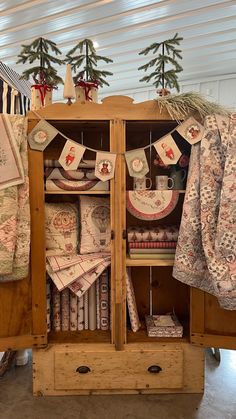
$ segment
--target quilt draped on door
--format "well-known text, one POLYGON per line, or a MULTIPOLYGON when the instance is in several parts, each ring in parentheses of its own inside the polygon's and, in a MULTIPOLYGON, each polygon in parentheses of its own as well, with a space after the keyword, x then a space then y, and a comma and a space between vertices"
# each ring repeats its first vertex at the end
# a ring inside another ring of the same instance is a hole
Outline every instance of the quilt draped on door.
POLYGON ((236 121, 233 117, 229 118, 218 115, 209 115, 205 121, 205 130, 202 141, 192 146, 188 180, 177 247, 173 273, 175 278, 187 284, 200 289, 216 296, 222 308, 232 310, 236 309, 236 259, 235 255, 236 249, 236 121))
POLYGON ((27 150, 27 120, 24 116, 16 115, 0 115, 1 118, 8 118, 13 129, 13 140, 19 149, 24 172, 24 183, 4 188, 0 190, 0 282, 5 282, 17 280, 24 278, 28 275, 29 263, 30 235, 30 218, 29 195, 28 163, 27 150))

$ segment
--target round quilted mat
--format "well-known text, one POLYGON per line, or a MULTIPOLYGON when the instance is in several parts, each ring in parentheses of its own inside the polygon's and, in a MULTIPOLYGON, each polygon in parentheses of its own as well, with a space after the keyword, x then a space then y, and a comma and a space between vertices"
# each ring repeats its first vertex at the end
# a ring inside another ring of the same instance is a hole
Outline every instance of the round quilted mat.
POLYGON ((165 217, 171 213, 174 209, 178 201, 179 195, 179 191, 169 190, 142 190, 138 191, 127 191, 126 199, 126 203, 127 209, 133 216, 139 219, 148 221, 161 219, 165 217))

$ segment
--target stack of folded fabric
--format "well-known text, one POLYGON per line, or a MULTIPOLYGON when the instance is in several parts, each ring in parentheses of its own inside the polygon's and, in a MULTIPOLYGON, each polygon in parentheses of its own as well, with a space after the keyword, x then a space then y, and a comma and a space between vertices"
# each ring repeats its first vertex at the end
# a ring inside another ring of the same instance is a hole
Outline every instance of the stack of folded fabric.
POLYGON ((162 225, 164 226, 152 227, 130 227, 128 230, 128 249, 130 258, 135 259, 174 259, 178 235, 178 226, 170 226, 162 225))
POLYGON ((95 160, 85 160, 80 163, 77 170, 65 170, 62 168, 57 160, 44 160, 45 170, 44 172, 45 176, 45 187, 46 191, 50 192, 63 191, 83 191, 92 190, 109 191, 109 181, 101 182, 95 175, 95 160))

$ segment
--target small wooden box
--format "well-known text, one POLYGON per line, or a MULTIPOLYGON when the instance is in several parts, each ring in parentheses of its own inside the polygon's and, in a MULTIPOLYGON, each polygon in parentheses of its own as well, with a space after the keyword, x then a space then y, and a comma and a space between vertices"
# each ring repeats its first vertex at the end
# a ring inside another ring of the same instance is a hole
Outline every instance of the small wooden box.
POLYGON ((147 332, 149 337, 182 337, 183 335, 183 327, 180 323, 177 318, 174 314, 170 314, 166 315, 150 315, 146 316, 146 320, 147 332))

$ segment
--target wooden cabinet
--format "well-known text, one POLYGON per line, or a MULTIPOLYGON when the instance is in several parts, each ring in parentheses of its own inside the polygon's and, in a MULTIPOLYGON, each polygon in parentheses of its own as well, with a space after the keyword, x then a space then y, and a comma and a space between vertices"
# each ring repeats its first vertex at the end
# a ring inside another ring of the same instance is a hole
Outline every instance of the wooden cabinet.
MULTIPOLYGON (((127 254, 126 232, 128 227, 146 223, 136 219, 126 209, 126 193, 134 187, 126 167, 124 152, 148 145, 172 130, 176 125, 165 111, 160 113, 156 101, 134 104, 129 97, 107 97, 102 104, 89 103, 68 105, 64 104, 54 104, 35 113, 29 112, 29 131, 35 126, 40 116, 46 119, 67 137, 96 150, 112 151, 117 153, 115 177, 110 182, 110 190, 106 192, 95 191, 62 193, 45 193, 44 188, 44 159, 58 159, 66 138, 58 135, 43 152, 29 150, 31 213, 32 236, 31 241, 31 271, 28 279, 14 283, 0 284, 0 350, 33 347, 33 378, 35 395, 47 395, 113 393, 169 393, 202 392, 204 388, 204 356, 203 347, 208 346, 236 349, 236 313, 221 309, 215 298, 197 289, 192 289, 172 277, 173 260, 130 259, 127 254), (75 202, 82 193, 110 197, 111 225, 112 234, 110 279, 112 308, 112 325, 110 331, 47 332, 46 321, 46 283, 45 260, 44 202, 75 202), (183 338, 151 338, 147 336, 143 318, 150 312, 150 303, 154 314, 165 314, 174 310, 184 328, 183 338), (126 289, 125 276, 127 266, 131 271, 141 325, 139 332, 132 332, 129 326, 126 304, 126 289)), ((161 220, 152 221, 150 225, 180 223, 185 191, 180 191, 178 204, 172 213, 161 220)), ((156 169, 152 164, 155 152, 153 146, 147 154, 154 190, 156 169)), ((95 153, 87 150, 87 158, 95 158, 95 153)))

